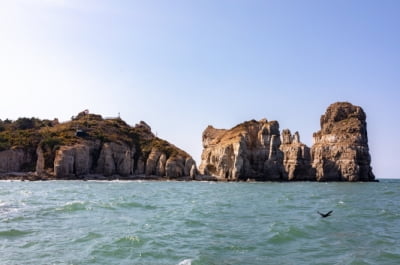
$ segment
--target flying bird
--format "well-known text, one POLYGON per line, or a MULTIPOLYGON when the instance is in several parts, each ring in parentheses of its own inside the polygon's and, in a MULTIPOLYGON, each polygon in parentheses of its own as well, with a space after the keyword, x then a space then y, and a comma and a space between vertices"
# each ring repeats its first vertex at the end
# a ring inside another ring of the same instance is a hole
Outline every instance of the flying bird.
POLYGON ((326 217, 330 216, 333 211, 329 211, 329 212, 325 214, 318 211, 317 210, 318 214, 320 214, 322 218, 326 218, 326 217))

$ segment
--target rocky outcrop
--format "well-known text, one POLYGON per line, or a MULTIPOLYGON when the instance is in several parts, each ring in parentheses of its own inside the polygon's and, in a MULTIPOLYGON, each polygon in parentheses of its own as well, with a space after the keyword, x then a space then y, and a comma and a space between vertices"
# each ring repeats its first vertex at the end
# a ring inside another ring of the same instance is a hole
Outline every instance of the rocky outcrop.
POLYGON ((371 161, 368 144, 366 115, 362 108, 346 102, 338 102, 329 106, 325 114, 321 116, 321 130, 313 134, 313 139, 314 143, 311 150, 312 156, 312 165, 316 171, 316 179, 319 181, 373 181, 375 178, 370 165, 371 161))
POLYGON ((165 172, 166 157, 164 153, 163 159, 159 159, 161 158, 161 151, 156 148, 152 148, 147 160, 145 170, 146 175, 150 175, 163 174, 164 176, 165 172))
POLYGON ((208 126, 203 133, 203 150, 201 164, 198 171, 195 162, 190 155, 171 144, 155 136, 151 131, 151 127, 142 121, 133 128, 119 118, 104 119, 99 115, 91 114, 87 111, 82 112, 70 122, 61 123, 44 120, 22 118, 17 121, 0 122, 0 153, 0 177, 21 176, 17 174, 6 174, 10 172, 32 172, 36 169, 36 175, 31 173, 28 179, 77 179, 95 175, 105 179, 121 177, 128 178, 216 180, 233 181, 253 180, 262 181, 287 181, 306 180, 329 181, 372 181, 376 178, 372 172, 368 143, 365 112, 360 107, 344 102, 331 104, 321 119, 321 130, 313 134, 314 143, 311 150, 301 142, 298 132, 291 134, 290 129, 280 132, 278 122, 264 119, 259 121, 253 120, 242 123, 229 130, 208 126))
MULTIPOLYGON (((169 156, 164 152, 156 147, 153 148, 147 158, 142 154, 138 154, 135 147, 130 147, 128 144, 111 142, 100 144, 99 142, 85 141, 85 142, 70 146, 62 146, 57 150, 54 162, 54 176, 57 178, 78 178, 93 174, 101 175, 107 177, 113 176, 130 177, 137 175, 150 176, 154 179, 156 177, 178 178, 187 176, 188 177, 194 178, 197 174, 195 161, 189 156, 169 156)), ((37 166, 37 174, 44 172, 43 166, 37 166)), ((43 157, 38 150, 38 158, 43 157)))
POLYGON ((132 175, 134 171, 134 156, 136 152, 136 149, 125 144, 119 143, 109 142, 111 143, 105 143, 102 145, 99 157, 97 161, 96 173, 101 174, 107 176, 115 175, 126 176, 132 175))
POLYGON ((281 142, 278 122, 274 121, 269 122, 265 119, 258 121, 253 120, 241 124, 229 130, 216 129, 209 125, 203 133, 203 149, 201 165, 199 169, 201 174, 213 176, 221 180, 227 180, 232 181, 252 179, 265 181, 268 180, 284 180, 283 158, 283 154, 279 147, 281 142))
POLYGON ((311 167, 311 161, 310 148, 304 144, 300 142, 300 137, 298 132, 295 132, 292 137, 290 130, 287 129, 282 131, 282 143, 280 149, 283 153, 283 164, 285 171, 285 176, 287 180, 315 180, 315 175, 313 170, 311 167))
POLYGON ((71 146, 63 146, 59 148, 56 152, 54 163, 54 174, 56 178, 61 178, 81 176, 90 173, 93 163, 93 151, 97 149, 96 143, 88 142, 86 143, 82 143, 71 146))
POLYGON ((318 181, 371 181, 375 179, 370 165, 371 161, 369 151, 366 124, 366 115, 362 109, 349 103, 335 103, 330 106, 321 118, 321 130, 314 134, 314 143, 311 150, 304 144, 300 142, 300 137, 298 132, 291 134, 290 130, 283 130, 281 135, 278 123, 274 121, 270 122, 266 120, 245 122, 229 130, 213 128, 209 125, 203 133, 203 149, 201 165, 199 169, 201 174, 212 176, 220 180, 245 180, 249 179, 260 180, 286 180, 293 181, 297 180, 318 181))
MULTIPOLYGON (((196 176, 196 165, 194 161, 190 156, 186 157, 182 156, 173 157, 169 157, 159 149, 153 148, 147 158, 141 155, 137 155, 136 148, 122 143, 105 143, 100 146, 90 141, 70 146, 64 146, 60 147, 56 154, 54 162, 54 176, 57 178, 71 178, 84 177, 91 174, 102 175, 106 177, 112 176, 133 177, 136 175, 150 176, 153 178, 157 177, 178 178, 187 176, 193 178, 196 176)), ((38 172, 39 173, 44 171, 40 166, 38 172)))

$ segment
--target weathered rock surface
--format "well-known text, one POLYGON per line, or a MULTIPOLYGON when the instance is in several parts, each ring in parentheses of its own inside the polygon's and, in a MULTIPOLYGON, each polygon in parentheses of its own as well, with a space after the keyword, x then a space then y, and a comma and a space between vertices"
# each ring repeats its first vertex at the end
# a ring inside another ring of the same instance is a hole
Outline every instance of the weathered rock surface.
POLYGON ((293 134, 288 130, 280 132, 278 121, 257 120, 247 121, 228 130, 208 126, 203 133, 203 150, 201 164, 198 171, 195 162, 190 155, 171 144, 155 136, 151 131, 151 127, 142 121, 133 128, 119 118, 104 119, 99 115, 91 114, 87 111, 81 113, 70 122, 61 123, 35 119, 20 119, 16 122, 1 122, 0 143, 0 172, 1 178, 22 178, 20 174, 8 172, 32 172, 36 169, 36 174, 27 173, 27 179, 60 179, 93 178, 108 179, 120 177, 133 178, 137 177, 150 179, 177 178, 181 179, 239 181, 249 180, 266 181, 292 181, 301 180, 334 181, 374 181, 375 177, 372 172, 367 133, 366 116, 362 108, 345 102, 340 102, 330 105, 321 119, 321 130, 313 134, 314 143, 311 149, 301 143, 298 131, 293 134))
POLYGON ((312 165, 316 171, 316 179, 319 181, 372 181, 376 178, 372 172, 368 143, 366 115, 362 108, 346 102, 338 102, 329 106, 325 114, 321 116, 321 130, 313 134, 313 139, 314 143, 311 150, 312 156, 312 165))
POLYGON ((315 180, 315 175, 313 170, 311 167, 311 161, 310 148, 304 144, 300 142, 300 137, 297 131, 292 137, 290 130, 287 129, 282 131, 282 143, 280 149, 283 153, 283 164, 287 180, 315 180))
POLYGON ((90 173, 93 163, 93 158, 92 154, 98 147, 98 143, 87 142, 70 146, 63 146, 59 148, 56 152, 54 163, 54 174, 56 178, 61 178, 79 176, 85 175, 90 173))
POLYGON ((135 147, 130 147, 125 144, 112 142, 110 143, 104 143, 101 148, 100 154, 96 164, 97 164, 96 171, 98 174, 102 174, 106 176, 116 175, 125 176, 132 175, 134 171, 134 156, 136 152, 135 147))
MULTIPOLYGON (((168 157, 164 152, 155 147, 151 151, 147 158, 137 154, 135 147, 131 147, 125 144, 111 142, 100 145, 89 141, 70 146, 62 146, 57 150, 54 162, 54 174, 56 178, 74 178, 87 175, 94 173, 98 175, 109 176, 117 176, 127 177, 135 175, 143 175, 155 177, 161 177, 176 178, 188 176, 195 177, 196 171, 195 172, 196 165, 193 159, 189 156, 168 157)), ((42 167, 38 167, 38 173, 43 171, 42 167)))
POLYGON ((26 172, 27 179, 71 179, 92 178, 101 179, 130 178, 134 179, 139 178, 159 179, 168 178, 194 179, 197 173, 195 161, 187 153, 166 141, 159 138, 153 134, 149 125, 143 121, 132 127, 119 118, 113 118, 103 119, 101 115, 91 114, 86 109, 68 122, 62 123, 32 118, 21 118, 16 121, 0 122, 0 151, 0 168, 0 178, 17 178, 25 175, 14 172, 26 172))
POLYGON ((32 159, 33 159, 32 155, 28 151, 20 149, 11 149, 9 150, 5 150, 0 152, 0 172, 15 172, 22 171, 25 166, 32 163, 32 159))
POLYGON ((203 133, 203 149, 201 165, 199 169, 201 174, 212 176, 220 180, 245 180, 249 179, 260 180, 287 180, 292 181, 296 180, 323 181, 374 181, 374 176, 370 165, 371 161, 369 152, 366 125, 366 115, 362 109, 349 103, 335 103, 328 108, 326 114, 321 117, 321 130, 314 134, 314 145, 311 149, 301 142, 298 132, 291 134, 290 130, 283 130, 281 136, 277 121, 268 122, 267 120, 245 122, 229 130, 213 128, 209 125, 203 133))
POLYGON ((216 129, 209 125, 203 133, 203 149, 201 165, 199 169, 201 174, 213 176, 221 180, 245 180, 250 179, 266 181, 267 180, 283 180, 285 176, 282 162, 283 160, 283 154, 279 147, 281 142, 278 122, 274 121, 268 122, 266 119, 259 121, 252 120, 241 124, 229 130, 220 129, 216 129))

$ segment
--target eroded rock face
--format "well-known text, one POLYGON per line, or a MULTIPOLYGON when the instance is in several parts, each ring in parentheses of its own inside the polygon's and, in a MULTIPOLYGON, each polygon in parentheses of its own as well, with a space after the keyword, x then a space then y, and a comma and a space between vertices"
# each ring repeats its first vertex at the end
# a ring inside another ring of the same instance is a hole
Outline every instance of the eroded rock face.
MULTIPOLYGON (((126 177, 137 175, 142 175, 156 177, 161 177, 176 178, 188 176, 194 178, 197 173, 195 161, 189 156, 168 157, 167 154, 155 147, 151 151, 146 158, 141 154, 137 155, 136 148, 123 143, 109 142, 101 144, 99 142, 85 141, 86 142, 68 146, 62 146, 57 150, 54 162, 54 176, 57 178, 75 178, 93 173, 107 177, 116 175, 126 177)), ((37 151, 38 157, 37 172, 40 176, 44 171, 43 153, 39 147, 37 151)))
POLYGON ((136 151, 135 148, 132 148, 125 144, 119 143, 109 142, 111 143, 104 143, 101 148, 100 155, 97 161, 96 173, 101 174, 107 176, 116 175, 127 176, 133 174, 134 156, 136 151))
POLYGON ((165 172, 166 171, 162 169, 166 167, 160 161, 161 153, 157 148, 152 148, 152 149, 147 160, 146 167, 146 175, 155 175, 157 170, 159 174, 160 173, 163 171, 165 172), (159 165, 159 161, 160 163, 162 165, 159 165))
POLYGON ((229 130, 216 129, 209 125, 203 133, 203 149, 201 165, 199 169, 201 174, 213 176, 221 180, 245 180, 249 179, 262 180, 280 180, 284 178, 284 171, 282 163, 283 159, 283 154, 279 147, 281 142, 278 122, 274 121, 269 122, 265 119, 258 121, 253 120, 241 124, 229 130))
POLYGON ((277 122, 270 122, 266 120, 245 122, 229 130, 221 129, 216 129, 210 126, 203 132, 203 144, 204 148, 200 168, 200 174, 213 176, 221 180, 244 180, 249 179, 266 180, 355 181, 373 181, 375 178, 370 165, 371 161, 368 145, 366 122, 366 116, 362 108, 345 102, 340 102, 330 105, 325 114, 321 118, 321 130, 313 135, 314 141, 312 149, 300 142, 300 137, 297 131, 292 135, 289 130, 283 130, 280 138, 279 126, 277 122))
POLYGON ((282 143, 280 149, 283 153, 283 164, 287 180, 315 180, 315 175, 313 170, 311 167, 311 163, 310 148, 304 144, 300 142, 300 137, 298 131, 292 136, 291 131, 287 129, 282 131, 282 143))
POLYGON ((325 114, 321 116, 321 130, 313 134, 313 139, 314 143, 311 150, 312 158, 312 165, 316 171, 316 179, 319 181, 373 181, 375 178, 370 165, 371 159, 369 152, 367 132, 366 115, 362 108, 346 102, 338 102, 329 106, 325 114))
MULTIPOLYGON (((55 177, 60 178, 72 177, 84 175, 89 174, 93 164, 93 157, 92 155, 94 150, 98 149, 98 145, 88 142, 84 144, 78 144, 71 146, 63 146, 59 148, 56 153, 54 163, 54 173, 55 177)), ((37 157, 40 158, 40 156, 37 157)), ((39 165, 39 163, 36 164, 39 165)))
POLYGON ((9 150, 1 151, 0 154, 0 172, 13 172, 24 171, 23 168, 26 165, 32 163, 33 158, 31 154, 25 150, 19 149, 11 149, 9 150))

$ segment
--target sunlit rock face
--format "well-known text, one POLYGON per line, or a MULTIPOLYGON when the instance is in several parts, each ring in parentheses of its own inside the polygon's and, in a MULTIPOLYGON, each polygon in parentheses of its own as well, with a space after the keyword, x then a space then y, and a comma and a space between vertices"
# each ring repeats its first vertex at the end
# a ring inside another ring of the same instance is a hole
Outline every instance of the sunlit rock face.
POLYGON ((372 172, 371 163, 371 158, 368 145, 366 115, 362 108, 346 102, 338 102, 329 106, 325 114, 321 116, 321 130, 313 134, 313 145, 311 150, 312 162, 312 166, 315 170, 316 178, 319 181, 372 181, 376 178, 372 172))
POLYGON ((213 176, 220 180, 234 180, 232 181, 252 179, 262 181, 273 180, 285 180, 285 175, 283 165, 283 154, 279 147, 281 142, 278 122, 274 121, 269 122, 265 119, 258 121, 253 120, 245 122, 236 126, 230 130, 218 129, 208 126, 203 133, 203 149, 201 165, 199 169, 201 174, 213 176))
POLYGON ((199 170, 201 174, 212 176, 219 180, 234 181, 246 180, 273 181, 315 181, 374 181, 375 178, 371 167, 371 158, 369 153, 366 123, 366 116, 362 108, 346 102, 338 102, 329 106, 326 112, 321 118, 321 130, 313 134, 314 143, 311 149, 301 142, 299 132, 291 134, 290 130, 284 130, 280 134, 278 121, 269 122, 265 119, 258 121, 253 120, 242 123, 228 130, 224 129, 217 129, 209 125, 203 133, 203 147, 202 158, 199 170))
POLYGON ((295 132, 293 136, 290 131, 287 129, 282 131, 282 143, 280 149, 283 153, 283 164, 285 171, 285 175, 287 180, 315 180, 315 176, 314 171, 311 167, 311 161, 310 148, 304 144, 300 142, 300 136, 298 132, 295 132))

